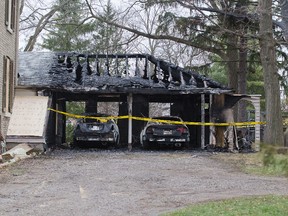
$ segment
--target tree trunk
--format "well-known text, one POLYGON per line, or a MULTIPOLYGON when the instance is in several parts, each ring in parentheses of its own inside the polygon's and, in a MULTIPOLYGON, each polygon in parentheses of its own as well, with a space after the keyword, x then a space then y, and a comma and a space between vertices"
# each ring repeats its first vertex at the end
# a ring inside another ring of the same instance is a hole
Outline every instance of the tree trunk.
MULTIPOLYGON (((228 77, 228 87, 229 87, 236 91, 237 94, 238 92, 237 93, 238 88, 238 77, 239 63, 238 65, 239 57, 239 52, 237 48, 238 38, 236 35, 231 35, 233 34, 229 35, 228 34, 227 47, 227 55, 228 63, 227 61, 228 77)), ((235 105, 233 109, 234 111, 234 118, 237 122, 238 120, 238 116, 237 118, 238 111, 237 113, 238 107, 238 105, 235 105)))
MULTIPOLYGON (((247 92, 247 39, 243 37, 241 38, 240 39, 239 59, 239 63, 238 82, 238 93, 241 94, 246 94, 247 92)), ((247 114, 246 112, 247 102, 243 100, 241 101, 240 99, 238 106, 238 112, 236 121, 240 122, 244 122, 247 121, 247 114)))
POLYGON ((237 46, 237 36, 233 35, 229 35, 228 37, 227 50, 227 56, 228 60, 227 64, 228 72, 228 86, 236 91, 237 91, 238 87, 238 78, 237 74, 238 70, 238 62, 239 60, 237 46))
POLYGON ((280 92, 278 75, 276 66, 275 43, 273 36, 272 21, 272 0, 259 0, 260 12, 260 53, 263 70, 264 80, 265 97, 266 105, 266 126, 264 138, 264 143, 269 144, 284 146, 284 140, 282 118, 280 103, 280 92))

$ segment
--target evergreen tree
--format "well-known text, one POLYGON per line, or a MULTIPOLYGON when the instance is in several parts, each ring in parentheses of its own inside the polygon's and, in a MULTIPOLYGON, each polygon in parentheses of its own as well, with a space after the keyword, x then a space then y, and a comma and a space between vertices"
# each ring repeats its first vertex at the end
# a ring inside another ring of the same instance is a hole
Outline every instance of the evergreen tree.
MULTIPOLYGON (((106 54, 115 53, 123 53, 124 51, 123 46, 121 43, 123 40, 123 30, 119 29, 114 26, 109 25, 105 22, 103 22, 96 20, 95 27, 96 27, 95 31, 92 32, 93 39, 90 44, 90 48, 89 50, 95 53, 102 53, 106 54)), ((104 20, 115 21, 118 19, 116 12, 112 6, 111 2, 112 1, 108 0, 106 5, 103 7, 103 11, 98 15, 104 20)))
MULTIPOLYGON (((89 47, 91 39, 91 34, 95 29, 95 22, 90 20, 84 22, 85 18, 85 10, 83 10, 85 5, 81 0, 73 0, 59 10, 53 21, 48 28, 48 34, 43 37, 43 42, 42 47, 49 50, 56 51, 71 51, 82 52, 86 51, 89 47)), ((61 5, 64 0, 57 0, 57 4, 61 5)))

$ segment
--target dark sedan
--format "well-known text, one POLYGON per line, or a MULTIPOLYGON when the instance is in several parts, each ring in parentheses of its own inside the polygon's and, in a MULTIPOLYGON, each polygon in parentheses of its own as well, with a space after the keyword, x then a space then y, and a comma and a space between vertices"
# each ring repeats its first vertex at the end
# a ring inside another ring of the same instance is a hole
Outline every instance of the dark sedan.
POLYGON ((104 114, 94 113, 83 114, 88 118, 84 118, 78 121, 75 128, 73 136, 73 142, 75 147, 91 147, 91 146, 96 144, 102 146, 115 146, 119 145, 120 136, 118 127, 114 120, 111 119, 106 121, 102 121, 98 119, 93 119, 93 117, 106 117, 108 116, 104 114))
POLYGON ((141 132, 140 137, 140 142, 143 148, 148 148, 153 147, 159 145, 165 145, 174 146, 179 148, 180 147, 188 146, 188 144, 190 140, 190 136, 189 131, 187 127, 184 123, 182 124, 175 124, 168 121, 181 122, 183 122, 181 118, 176 116, 161 116, 159 117, 152 117, 153 121, 147 122, 147 124, 141 132))

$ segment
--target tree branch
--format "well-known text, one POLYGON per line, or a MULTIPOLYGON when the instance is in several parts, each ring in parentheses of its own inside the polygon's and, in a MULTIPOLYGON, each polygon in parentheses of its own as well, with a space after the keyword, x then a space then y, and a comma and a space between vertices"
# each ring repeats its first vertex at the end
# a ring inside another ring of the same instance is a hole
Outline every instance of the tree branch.
POLYGON ((179 43, 195 47, 201 49, 205 51, 214 53, 222 57, 226 54, 225 53, 213 47, 209 46, 203 46, 203 44, 195 43, 193 41, 184 39, 182 38, 169 35, 165 35, 161 34, 159 35, 148 33, 143 32, 130 27, 119 24, 118 23, 103 19, 102 17, 96 15, 92 8, 91 4, 87 1, 89 0, 85 0, 90 12, 92 17, 102 22, 104 22, 108 24, 125 30, 138 35, 141 36, 152 39, 161 40, 170 40, 179 43))
POLYGON ((46 25, 48 24, 50 20, 58 10, 64 6, 69 3, 69 0, 68 0, 63 3, 62 4, 55 7, 50 11, 48 13, 41 17, 37 25, 33 34, 34 35, 31 35, 25 48, 24 47, 24 51, 31 51, 33 50, 36 43, 38 37, 40 33, 44 30, 46 25))

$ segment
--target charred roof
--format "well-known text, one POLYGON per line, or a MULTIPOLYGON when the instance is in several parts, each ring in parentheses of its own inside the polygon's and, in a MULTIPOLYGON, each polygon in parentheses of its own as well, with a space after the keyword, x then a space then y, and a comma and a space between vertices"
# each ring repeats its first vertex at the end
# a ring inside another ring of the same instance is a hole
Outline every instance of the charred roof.
POLYGON ((86 93, 123 93, 162 94, 197 94, 201 93, 212 94, 226 93, 231 92, 231 90, 217 82, 192 70, 187 70, 148 54, 89 54, 45 52, 23 52, 19 54, 18 81, 18 86, 31 87, 39 89, 49 89, 53 91, 63 92, 86 93))

